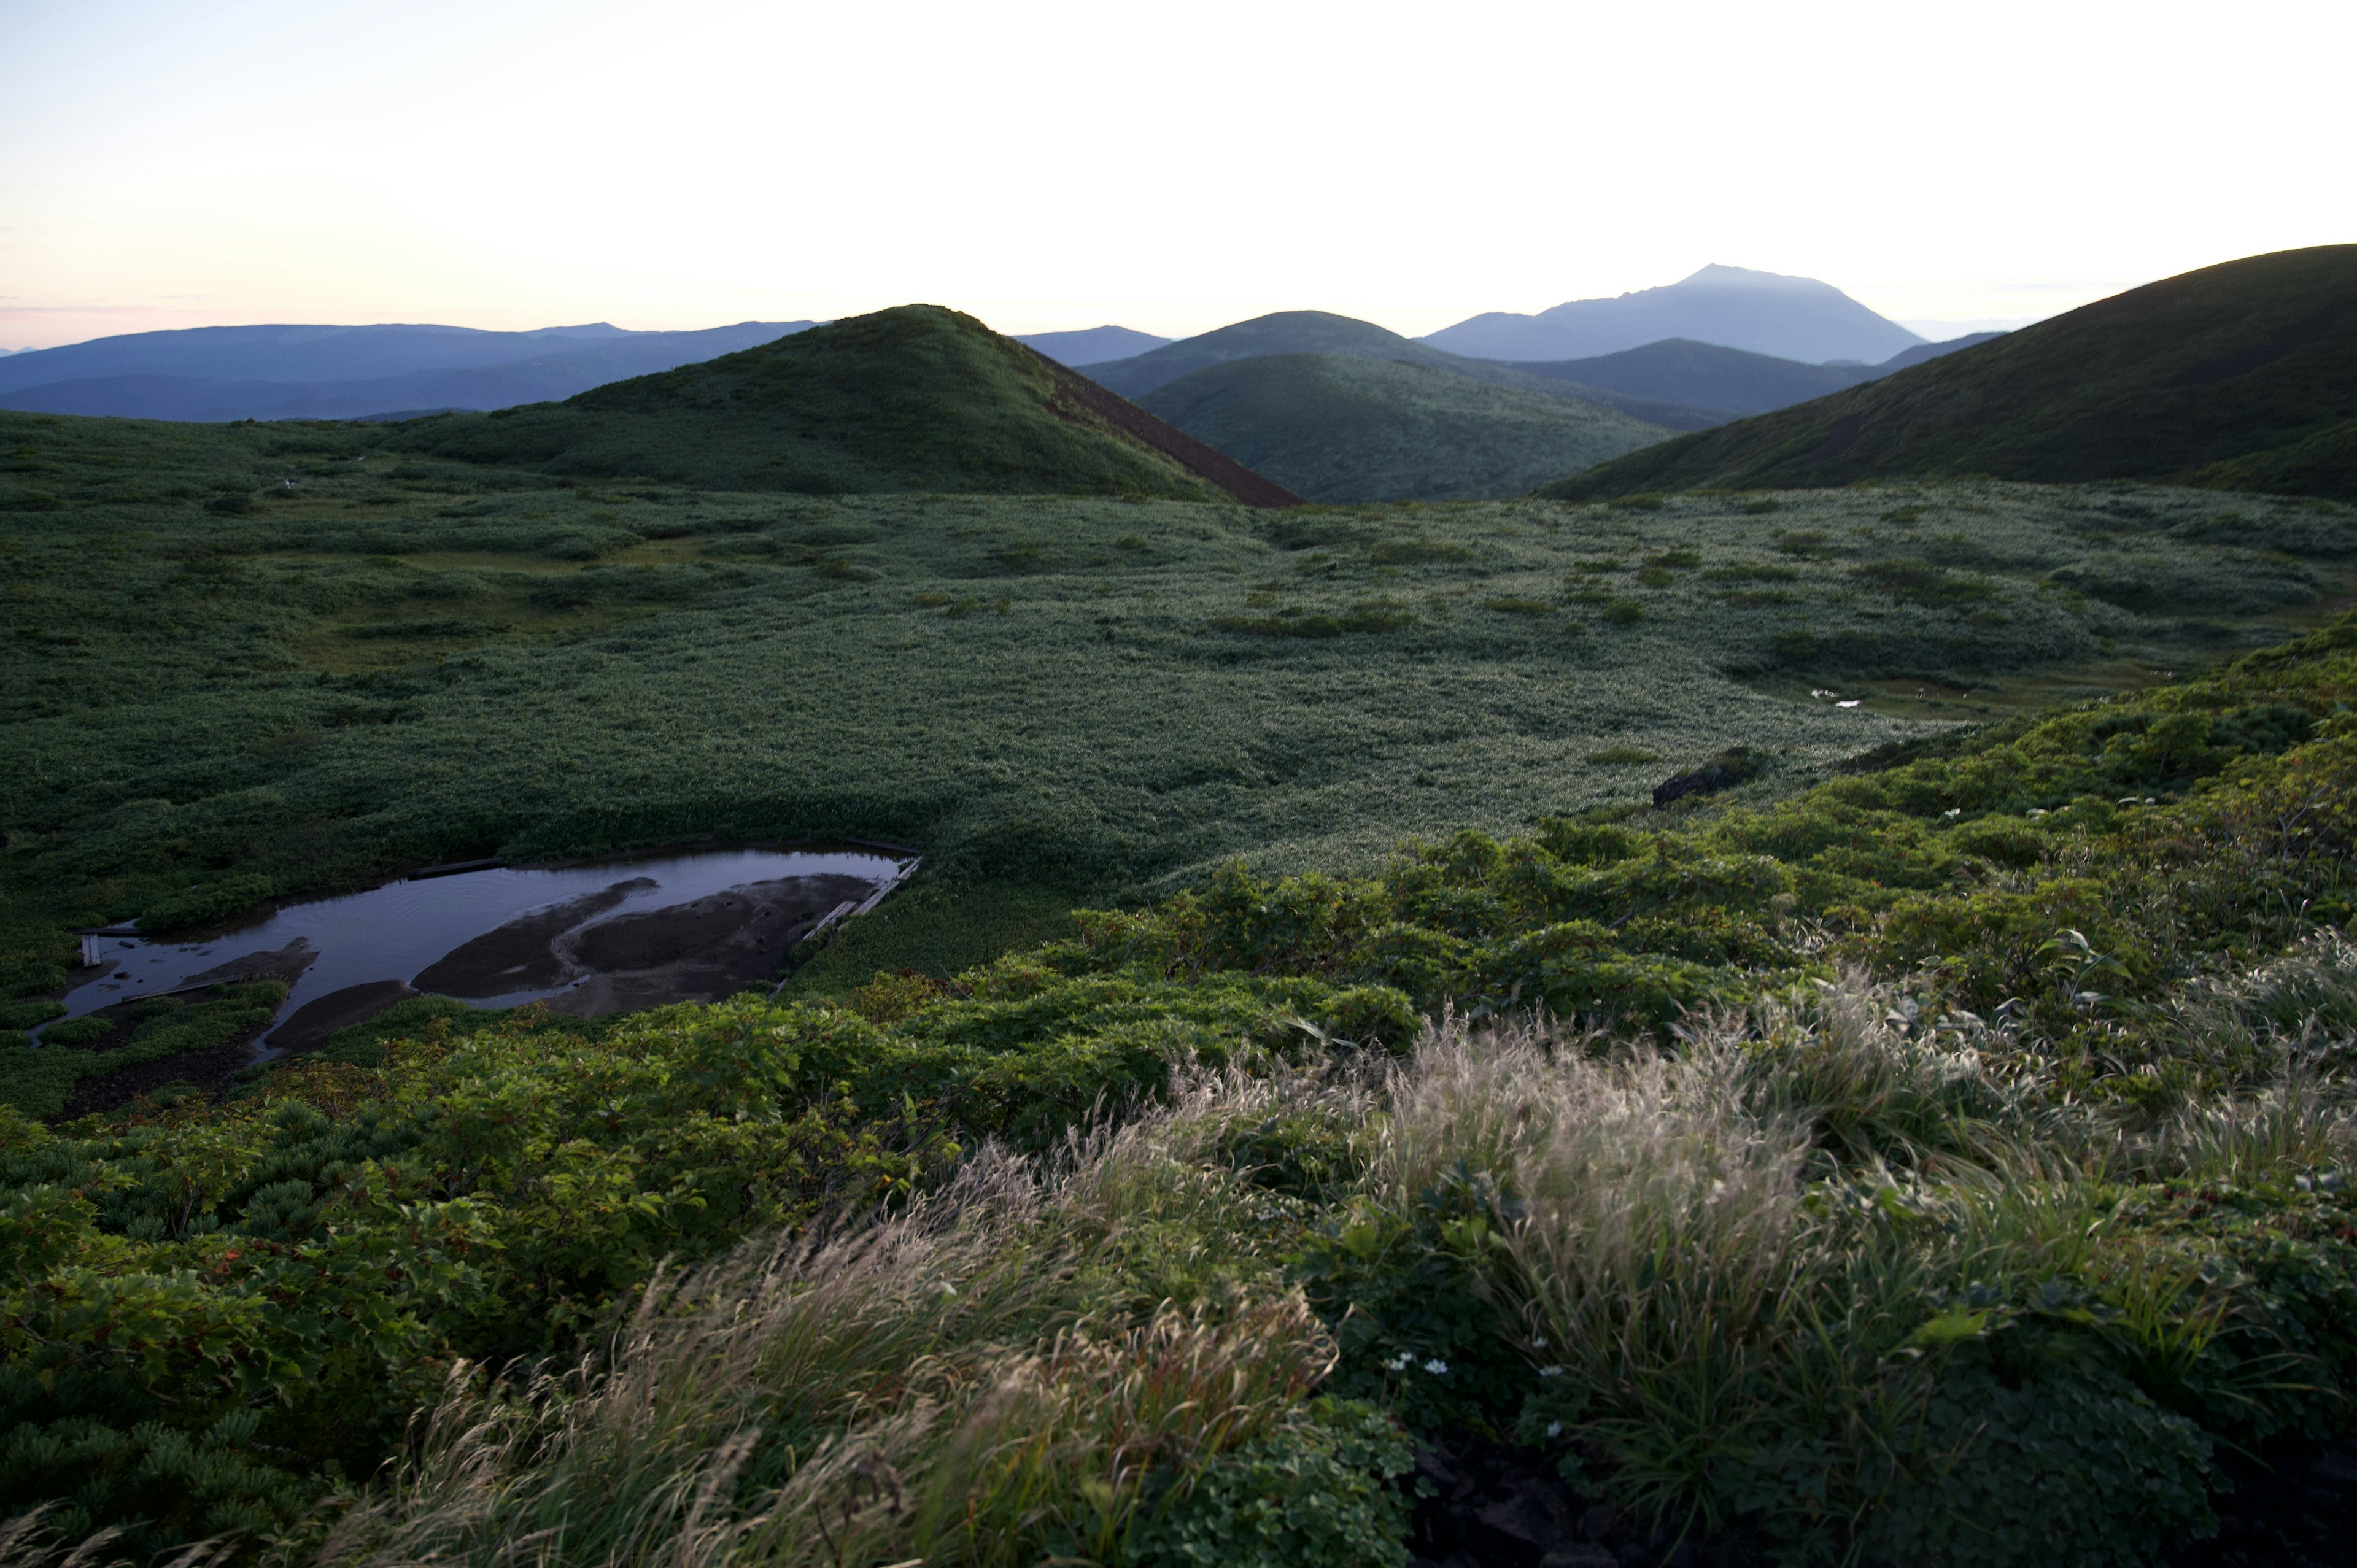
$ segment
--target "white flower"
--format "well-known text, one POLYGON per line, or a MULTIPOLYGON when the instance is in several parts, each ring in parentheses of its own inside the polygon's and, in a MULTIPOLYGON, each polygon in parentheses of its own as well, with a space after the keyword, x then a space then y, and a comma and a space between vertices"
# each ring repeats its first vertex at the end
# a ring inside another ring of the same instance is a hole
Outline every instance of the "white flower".
POLYGON ((1398 1357, 1385 1364, 1389 1370, 1403 1371, 1409 1366, 1412 1359, 1410 1353, 1403 1351, 1398 1357))
POLYGON ((1424 1369, 1429 1374, 1436 1376, 1445 1375, 1449 1369, 1445 1360, 1435 1359, 1426 1360, 1424 1364, 1424 1369))
POLYGON ((1565 1369, 1559 1365, 1551 1365, 1539 1369, 1538 1375, 1543 1378, 1553 1378, 1562 1376, 1565 1369))
POLYGON ((1962 814, 1962 808, 1952 808, 1943 812, 1943 816, 1949 819, 1959 818, 1962 814))
POLYGON ((1544 1335, 1534 1337, 1531 1342, 1534 1348, 1542 1349, 1547 1348, 1549 1341, 1544 1335))
POLYGON ((1559 1437, 1563 1430, 1563 1424, 1560 1421, 1550 1423, 1545 1431, 1545 1435, 1551 1439, 1559 1437))

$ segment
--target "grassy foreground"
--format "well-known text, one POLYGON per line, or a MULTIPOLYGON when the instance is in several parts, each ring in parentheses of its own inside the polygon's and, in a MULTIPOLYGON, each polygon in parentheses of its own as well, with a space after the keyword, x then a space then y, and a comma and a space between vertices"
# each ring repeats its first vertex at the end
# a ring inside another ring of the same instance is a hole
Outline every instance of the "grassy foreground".
POLYGON ((882 973, 839 1002, 680 1007, 592 1026, 417 1002, 239 1099, 48 1128, 0 1109, 0 1189, 11 1268, 0 1301, 0 1498, 70 1538, 113 1523, 134 1552, 226 1530, 288 1563, 506 1562, 520 1540, 563 1563, 1402 1563, 1408 1434, 1480 1434, 1532 1445, 1583 1492, 1675 1533, 1733 1529, 1792 1561, 2140 1564, 2209 1530, 2225 1455, 2345 1427, 2357 1359, 2357 1212, 2347 1061, 2357 1046, 2357 950, 2350 948, 2357 618, 2201 679, 2071 712, 1773 801, 1564 815, 1512 840, 1468 833, 1399 855, 1370 876, 1268 879, 1234 867, 1152 908, 1077 914, 1075 935, 943 981, 882 973))

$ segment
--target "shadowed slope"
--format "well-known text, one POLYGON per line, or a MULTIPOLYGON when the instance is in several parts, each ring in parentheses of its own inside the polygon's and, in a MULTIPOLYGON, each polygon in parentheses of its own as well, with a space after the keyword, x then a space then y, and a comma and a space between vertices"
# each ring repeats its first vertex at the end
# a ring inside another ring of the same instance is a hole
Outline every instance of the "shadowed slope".
POLYGON ((1157 423, 1140 412, 1111 418, 1097 388, 967 316, 936 306, 908 306, 856 317, 715 360, 597 388, 565 403, 422 421, 395 438, 398 445, 471 461, 530 466, 555 475, 639 476, 711 488, 823 493, 903 491, 1150 495, 1198 499, 1235 493, 1236 475, 1207 479, 1197 468, 1219 467, 1175 432, 1157 444, 1157 423))
POLYGON ((1524 493, 1543 478, 1663 439, 1669 433, 1600 406, 1561 396, 1487 384, 1425 365, 1339 356, 1299 354, 1260 357, 1204 369, 1146 394, 1146 406, 1318 501, 1501 498, 1524 493))
POLYGON ((1563 382, 1573 395, 1616 399, 1615 404, 1641 418, 1683 429, 1696 429, 1789 406, 1878 379, 2003 335, 1984 333, 1906 349, 1879 365, 1808 363, 1690 339, 1672 338, 1599 357, 1561 361, 1517 363, 1512 369, 1551 382, 1563 382), (1698 422, 1672 419, 1650 411, 1656 408, 1686 409, 1705 417, 1698 422))
POLYGON ((1796 407, 1676 440, 1560 482, 1544 493, 1566 499, 1675 489, 1825 486, 1866 478, 1980 474, 2037 481, 2175 478, 2346 498, 2357 496, 2349 434, 2331 435, 2357 413, 2357 244, 2250 257, 2147 285, 1896 375, 1796 407))

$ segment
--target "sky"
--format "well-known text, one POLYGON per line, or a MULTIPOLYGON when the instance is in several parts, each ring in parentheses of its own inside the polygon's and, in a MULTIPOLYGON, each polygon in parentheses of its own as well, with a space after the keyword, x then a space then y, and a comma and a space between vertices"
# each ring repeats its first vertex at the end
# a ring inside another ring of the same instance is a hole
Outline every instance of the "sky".
POLYGON ((1919 3, 1412 4, 1200 0, 1182 8, 1006 0, 996 5, 568 1, 0 0, 0 348, 46 347, 122 332, 228 323, 424 321, 509 329, 605 319, 635 329, 839 317, 916 299, 959 306, 1011 333, 1118 324, 1178 336, 1276 309, 1326 308, 1422 335, 1483 310, 1528 310, 1669 283, 1711 262, 1821 278, 1920 331, 2036 319, 2140 283, 2248 253, 2357 239, 2345 68, 2357 50, 2357 8, 2344 0, 1919 3))

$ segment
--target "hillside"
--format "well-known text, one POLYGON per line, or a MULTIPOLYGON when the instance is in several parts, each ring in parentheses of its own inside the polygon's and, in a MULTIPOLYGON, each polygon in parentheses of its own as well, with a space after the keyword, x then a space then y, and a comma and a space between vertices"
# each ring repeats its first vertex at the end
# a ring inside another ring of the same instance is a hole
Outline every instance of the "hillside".
POLYGON ((1429 346, 1464 356, 1513 361, 1591 358, 1677 337, 1810 363, 1841 360, 1873 365, 1923 341, 1916 334, 1878 315, 1833 286, 1815 280, 1713 264, 1675 284, 1602 299, 1575 300, 1533 315, 1496 312, 1478 316, 1420 339, 1429 346))
POLYGON ((1393 360, 1422 365, 1491 381, 1510 382, 1514 373, 1501 367, 1480 366, 1416 342, 1369 322, 1320 311, 1292 311, 1273 314, 1233 324, 1135 356, 1089 366, 1090 378, 1123 395, 1133 399, 1204 369, 1229 362, 1273 355, 1317 355, 1393 360))
POLYGON ((1196 499, 1249 493, 1256 505, 1293 500, 1070 371, 965 316, 936 306, 907 306, 852 318, 714 360, 601 387, 566 401, 479 415, 447 415, 401 427, 396 446, 472 462, 526 467, 550 476, 627 476, 717 489, 825 493, 901 491, 1147 495, 1196 499))
POLYGON ((1545 492, 1568 499, 1689 488, 1808 487, 1903 477, 1975 474, 2042 481, 2180 478, 2214 485, 2357 498, 2350 423, 2357 412, 2357 245, 2338 245, 2247 257, 2141 287, 1888 378, 1799 406, 1674 441, 1566 480, 1545 492))
POLYGON ((697 331, 631 332, 602 324, 526 332, 493 332, 435 326, 218 328, 127 335, 13 357, 0 367, 0 406, 30 412, 197 421, 371 417, 406 409, 489 409, 568 397, 606 382, 662 371, 770 342, 814 325, 802 322, 748 322, 697 331))
POLYGON ((1239 360, 1201 370, 1145 394, 1142 406, 1312 500, 1330 502, 1495 498, 1523 494, 1566 466, 1584 467, 1668 437, 1669 432, 1590 403, 1481 382, 1426 365, 1330 355, 1286 354, 1239 360))

